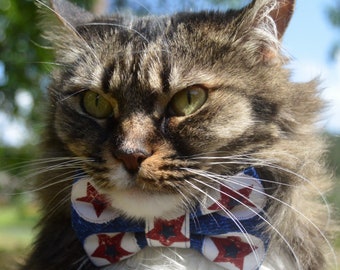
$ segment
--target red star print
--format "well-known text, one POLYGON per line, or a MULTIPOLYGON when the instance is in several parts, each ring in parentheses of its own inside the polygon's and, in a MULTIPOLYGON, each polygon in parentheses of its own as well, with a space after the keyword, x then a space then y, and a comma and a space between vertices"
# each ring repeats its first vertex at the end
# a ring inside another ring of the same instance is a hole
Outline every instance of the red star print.
POLYGON ((146 232, 146 237, 150 239, 157 240, 164 246, 169 246, 176 242, 186 242, 190 240, 189 238, 182 234, 181 230, 184 222, 185 216, 181 216, 181 217, 172 220, 168 220, 156 219, 154 223, 154 228, 147 233, 146 232))
POLYGON ((135 253, 133 253, 129 252, 122 248, 121 246, 121 242, 124 235, 124 233, 120 233, 112 237, 108 235, 105 234, 101 234, 97 235, 99 243, 99 245, 97 249, 93 252, 92 257, 103 258, 107 260, 112 263, 114 263, 119 262, 122 258, 130 255, 135 253))
POLYGON ((241 238, 236 236, 231 236, 227 238, 219 238, 211 237, 211 241, 212 240, 216 246, 219 252, 217 256, 213 261, 216 262, 229 262, 233 264, 240 269, 243 269, 244 260, 246 256, 253 252, 258 247, 253 247, 247 243, 243 242, 241 238))
POLYGON ((236 206, 242 204, 252 207, 257 207, 250 201, 249 197, 253 189, 253 186, 246 187, 237 191, 235 191, 231 189, 224 185, 220 185, 220 193, 221 197, 219 201, 211 205, 208 209, 209 210, 220 210, 222 205, 223 206, 229 210, 233 209, 236 206))
POLYGON ((82 197, 75 200, 85 202, 92 204, 95 210, 97 217, 101 217, 100 216, 105 209, 107 208, 108 204, 104 195, 98 193, 98 192, 88 181, 87 186, 87 195, 84 197, 82 197))

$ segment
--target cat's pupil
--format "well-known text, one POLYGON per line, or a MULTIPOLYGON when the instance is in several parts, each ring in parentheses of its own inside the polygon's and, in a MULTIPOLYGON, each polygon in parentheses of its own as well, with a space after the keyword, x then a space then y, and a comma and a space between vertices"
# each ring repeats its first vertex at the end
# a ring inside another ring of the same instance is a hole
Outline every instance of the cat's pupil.
POLYGON ((115 113, 114 109, 111 103, 102 96, 100 94, 90 91, 86 91, 83 96, 81 100, 81 106, 84 112, 89 115, 96 118, 100 119, 109 117, 113 114, 115 113))
POLYGON ((183 90, 175 94, 170 103, 170 108, 175 116, 186 116, 194 113, 198 110, 203 106, 207 99, 207 91, 203 88, 199 86, 194 86, 183 90))
POLYGON ((193 103, 192 102, 191 98, 192 94, 192 93, 188 91, 187 94, 188 105, 189 104, 193 103))
POLYGON ((99 102, 99 96, 97 93, 95 100, 95 104, 98 108, 99 102))

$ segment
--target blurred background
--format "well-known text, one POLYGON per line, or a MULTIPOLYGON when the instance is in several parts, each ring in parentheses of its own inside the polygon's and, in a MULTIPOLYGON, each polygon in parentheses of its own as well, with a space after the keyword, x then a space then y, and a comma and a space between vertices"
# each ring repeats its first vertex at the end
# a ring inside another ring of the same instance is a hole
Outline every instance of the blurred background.
MULTIPOLYGON (((39 19, 33 0, 0 0, 0 269, 12 269, 13 262, 20 262, 26 253, 34 235, 33 227, 38 218, 37 206, 34 200, 34 193, 29 186, 34 177, 35 172, 29 165, 38 157, 37 146, 43 126, 43 102, 49 80, 48 74, 52 67, 53 60, 52 53, 40 35, 40 31, 37 25, 39 19)), ((320 77, 323 98, 328 102, 328 106, 321 116, 319 125, 330 142, 328 165, 335 171, 336 185, 327 199, 338 208, 340 204, 340 62, 340 0, 297 0, 296 11, 283 41, 284 48, 292 60, 288 67, 293 70, 292 81, 307 81, 316 77, 320 77)), ((78 4, 97 13, 103 13, 130 10, 139 15, 152 14, 164 14, 184 10, 218 9, 237 8, 249 3, 249 1, 235 0, 191 0, 185 1, 169 0, 77 0, 78 4)), ((339 251, 340 240, 335 244, 339 251)))

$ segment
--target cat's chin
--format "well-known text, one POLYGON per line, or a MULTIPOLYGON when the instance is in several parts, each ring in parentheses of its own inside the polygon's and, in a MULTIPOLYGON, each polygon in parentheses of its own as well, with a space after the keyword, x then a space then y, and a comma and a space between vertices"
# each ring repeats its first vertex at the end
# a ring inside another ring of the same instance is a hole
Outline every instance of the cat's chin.
POLYGON ((176 217, 185 212, 183 208, 183 199, 180 194, 169 194, 153 193, 147 192, 135 187, 121 190, 113 190, 107 195, 110 200, 112 207, 119 210, 125 215, 130 218, 139 219, 162 218, 170 219, 176 217))

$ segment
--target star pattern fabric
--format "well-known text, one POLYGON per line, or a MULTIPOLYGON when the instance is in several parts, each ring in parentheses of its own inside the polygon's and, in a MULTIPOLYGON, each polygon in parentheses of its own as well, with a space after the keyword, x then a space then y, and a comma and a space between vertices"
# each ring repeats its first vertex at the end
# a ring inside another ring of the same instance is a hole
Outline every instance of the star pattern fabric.
POLYGON ((222 206, 229 210, 232 210, 233 208, 241 203, 248 206, 255 207, 257 207, 250 201, 249 197, 252 191, 253 186, 243 188, 237 191, 234 191, 228 187, 221 184, 220 189, 220 193, 221 197, 220 200, 215 203, 208 208, 210 210, 221 210, 222 206))
POLYGON ((127 251, 121 247, 121 244, 124 233, 120 233, 112 237, 109 237, 111 236, 105 234, 101 234, 97 235, 98 239, 98 245, 97 249, 90 255, 93 257, 103 258, 107 260, 111 263, 115 263, 120 261, 121 259, 125 257, 129 257, 132 253, 127 251))
POLYGON ((244 259, 255 250, 258 248, 255 246, 253 247, 248 243, 243 242, 240 237, 235 236, 231 236, 226 238, 221 238, 211 237, 212 242, 213 241, 219 252, 215 259, 212 261, 220 263, 229 262, 235 265, 239 269, 243 269, 244 259))
POLYGON ((105 197, 102 194, 98 193, 98 192, 90 182, 88 182, 87 185, 87 192, 86 196, 79 198, 77 198, 77 202, 78 201, 86 202, 92 204, 98 218, 108 206, 108 204, 105 197))
POLYGON ((86 252, 93 264, 99 267, 116 263, 133 255, 140 250, 147 246, 156 247, 172 247, 196 249, 213 262, 226 269, 249 270, 257 270, 264 259, 269 240, 264 230, 258 229, 263 222, 263 208, 266 202, 262 184, 254 168, 249 168, 243 172, 235 176, 232 181, 227 181, 220 186, 220 190, 216 195, 214 200, 203 200, 192 213, 183 213, 171 219, 150 218, 144 221, 137 221, 127 220, 120 216, 109 204, 105 196, 98 191, 90 178, 83 177, 75 180, 71 194, 72 208, 72 225, 86 252))
MULTIPOLYGON (((189 235, 182 234, 183 228, 186 216, 181 216, 177 218, 170 220, 156 219, 152 222, 154 226, 152 229, 146 232, 146 236, 147 240, 154 240, 159 241, 160 244, 167 247, 169 246, 173 246, 174 243, 185 243, 190 241, 189 235)), ((154 246, 153 242, 149 242, 149 246, 154 246)), ((151 226, 146 226, 149 227, 151 226)))

